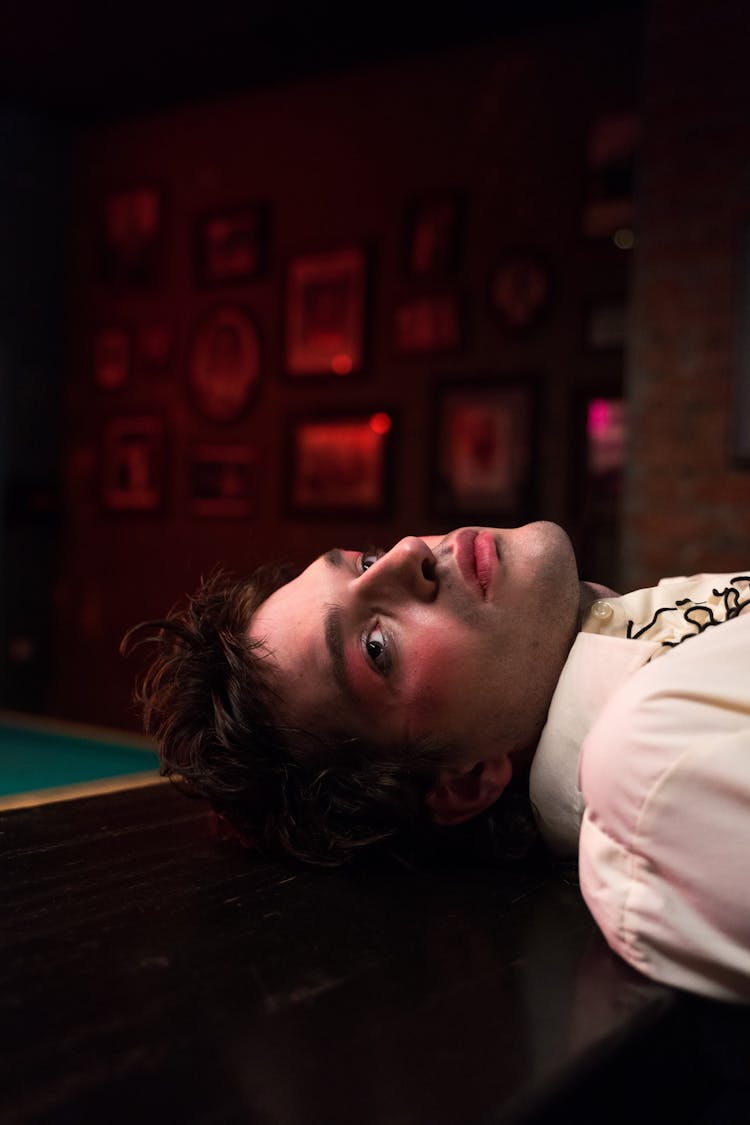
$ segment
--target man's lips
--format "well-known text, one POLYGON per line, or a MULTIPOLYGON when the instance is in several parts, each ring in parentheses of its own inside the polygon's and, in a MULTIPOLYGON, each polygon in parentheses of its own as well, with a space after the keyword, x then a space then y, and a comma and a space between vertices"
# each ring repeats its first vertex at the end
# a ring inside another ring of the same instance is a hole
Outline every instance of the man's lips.
POLYGON ((476 535, 473 546, 476 574, 482 592, 485 597, 497 567, 498 559, 495 541, 491 533, 483 530, 476 535))
POLYGON ((497 554, 494 539, 490 532, 471 529, 464 529, 457 535, 455 555, 458 568, 466 583, 474 588, 485 598, 497 565, 497 554))

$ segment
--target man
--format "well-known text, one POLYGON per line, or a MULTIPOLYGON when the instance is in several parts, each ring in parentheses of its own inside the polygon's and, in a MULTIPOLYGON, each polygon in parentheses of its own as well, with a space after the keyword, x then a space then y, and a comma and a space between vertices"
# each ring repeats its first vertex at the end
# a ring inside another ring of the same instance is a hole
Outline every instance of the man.
POLYGON ((541 834, 553 850, 574 856, 580 840, 581 888, 610 945, 648 975, 713 996, 750 999, 750 828, 750 577, 704 576, 618 598, 612 591, 579 580, 570 540, 556 524, 537 523, 514 529, 464 528, 442 537, 404 538, 385 554, 331 550, 292 580, 263 573, 246 583, 210 580, 182 613, 160 623, 162 648, 140 687, 146 722, 161 744, 163 773, 179 775, 248 838, 304 858, 333 863, 349 857, 368 843, 430 823, 449 828, 469 821, 498 802, 514 774, 530 771, 530 796, 541 834))

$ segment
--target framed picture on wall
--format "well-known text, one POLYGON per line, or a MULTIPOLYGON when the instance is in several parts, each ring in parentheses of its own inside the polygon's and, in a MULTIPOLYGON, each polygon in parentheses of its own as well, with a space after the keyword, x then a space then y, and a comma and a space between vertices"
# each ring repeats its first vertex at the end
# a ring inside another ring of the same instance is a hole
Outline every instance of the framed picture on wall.
POLYGON ((459 264, 462 246, 464 218, 464 197, 459 193, 446 192, 429 195, 411 203, 407 208, 404 247, 404 265, 406 274, 418 277, 447 275, 456 271, 459 264))
POLYGON ((635 178, 637 155, 640 137, 640 119, 637 113, 628 111, 604 115, 591 124, 587 143, 582 226, 584 235, 590 238, 610 238, 620 230, 631 231, 634 219, 635 178))
POLYGON ((198 516, 236 518, 251 516, 255 510, 258 486, 257 473, 257 455, 251 447, 245 445, 207 444, 197 445, 192 451, 189 468, 191 507, 194 514, 198 516))
POLYGON ((157 415, 144 414, 118 417, 109 420, 105 427, 102 472, 103 506, 110 511, 127 512, 145 512, 158 510, 162 506, 164 463, 164 428, 162 419, 157 415))
POLYGON ((521 522, 530 513, 534 498, 535 392, 529 379, 448 380, 437 388, 433 445, 433 469, 430 507, 436 514, 459 517, 486 515, 492 521, 521 522))
POLYGON ((360 371, 363 363, 366 272, 365 252, 357 247, 342 250, 298 257, 291 262, 287 273, 286 307, 285 368, 289 375, 299 377, 322 375, 345 376, 360 371))
POLYGON ((103 389, 112 390, 125 386, 129 381, 131 369, 131 333, 121 326, 109 326, 99 330, 95 335, 93 346, 93 357, 94 379, 97 386, 103 389))
POLYGON ((238 420, 249 408, 259 388, 261 372, 260 342, 257 328, 249 313, 239 307, 224 306, 212 311, 199 328, 194 339, 188 367, 188 382, 194 404, 204 417, 215 422, 228 423, 238 420))
POLYGON ((202 217, 198 222, 196 234, 196 278, 199 285, 214 285, 250 281, 262 276, 266 269, 268 226, 268 209, 263 205, 252 205, 202 217))
POLYGON ((623 396, 621 377, 592 382, 576 389, 569 400, 569 461, 566 527, 573 541, 581 572, 597 574, 604 583, 617 590, 620 559, 620 520, 623 470, 627 456, 628 422, 627 404, 623 396))
POLYGON ((160 270, 162 219, 163 202, 161 192, 154 186, 144 186, 112 193, 104 200, 101 217, 101 269, 104 280, 114 285, 139 287, 152 284, 157 278, 160 270))
POLYGON ((550 268, 541 254, 529 249, 511 249, 502 254, 496 265, 491 278, 489 296, 491 312, 503 328, 511 332, 526 332, 536 327, 543 319, 549 308, 551 281, 550 268))
POLYGON ((459 349, 463 341, 463 318, 461 305, 457 293, 444 293, 409 297, 401 300, 395 308, 393 326, 393 344, 395 352, 400 355, 423 355, 441 352, 452 352, 459 349))
POLYGON ((291 419, 288 436, 289 455, 288 459, 289 473, 286 502, 290 511, 297 514, 362 515, 382 514, 386 508, 393 426, 391 414, 381 410, 368 413, 307 417, 291 419))

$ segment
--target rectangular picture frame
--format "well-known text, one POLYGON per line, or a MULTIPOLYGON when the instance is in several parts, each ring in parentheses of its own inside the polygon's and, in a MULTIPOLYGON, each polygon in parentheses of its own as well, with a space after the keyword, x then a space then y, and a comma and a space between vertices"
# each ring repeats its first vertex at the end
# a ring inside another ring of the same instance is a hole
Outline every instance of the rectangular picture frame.
POLYGON ((467 520, 474 518, 496 524, 498 520, 510 524, 523 522, 533 514, 536 497, 535 451, 537 435, 537 387, 535 377, 526 375, 445 380, 437 385, 434 404, 432 467, 429 507, 435 515, 467 520))
POLYGON ((350 247, 344 249, 297 256, 289 263, 286 280, 284 360, 284 371, 292 378, 323 376, 341 377, 359 373, 364 365, 367 256, 362 247, 350 247))
POLYGON ((200 443, 192 449, 189 462, 189 478, 190 504, 193 515, 200 517, 235 519, 249 518, 256 513, 258 490, 258 459, 256 451, 249 445, 216 443, 200 443))
POLYGON ((388 506, 394 441, 392 412, 374 409, 354 412, 298 415, 289 418, 287 431, 288 469, 286 504, 288 512, 300 516, 371 516, 384 514, 388 506))
POLYGON ((100 271, 104 282, 117 289, 135 289, 151 287, 160 280, 163 270, 163 244, 164 192, 152 183, 143 185, 112 191, 102 201, 100 216, 100 271))
POLYGON ((256 203, 227 209, 200 216, 196 223, 195 242, 195 270, 197 285, 204 287, 219 286, 253 281, 263 276, 267 271, 269 212, 267 204, 256 203))
POLYGON ((163 507, 164 481, 164 422, 158 414, 134 414, 111 418, 105 423, 101 474, 103 507, 109 512, 135 513, 157 512, 163 507))
MULTIPOLYGON (((588 138, 583 186, 583 203, 581 219, 582 234, 588 239, 610 239, 619 231, 628 232, 631 238, 635 212, 635 178, 641 127, 640 116, 635 110, 604 114, 591 122, 588 138)), ((632 244, 624 245, 618 241, 620 248, 629 249, 632 244)))
POLYGON ((459 266, 463 247, 464 223, 466 204, 464 193, 457 191, 437 191, 423 195, 407 204, 405 211, 403 251, 403 269, 405 274, 414 278, 440 278, 455 274, 459 266))
POLYGON ((400 357, 416 357, 458 352, 463 345, 465 334, 465 314, 460 295, 452 291, 433 293, 426 293, 401 298, 394 307, 393 322, 393 352, 400 357))

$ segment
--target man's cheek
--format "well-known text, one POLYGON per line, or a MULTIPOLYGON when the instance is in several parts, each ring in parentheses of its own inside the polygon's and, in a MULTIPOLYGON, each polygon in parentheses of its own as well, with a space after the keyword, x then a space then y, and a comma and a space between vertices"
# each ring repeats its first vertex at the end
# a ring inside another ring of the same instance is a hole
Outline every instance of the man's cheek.
MULTIPOLYGON (((450 711, 455 689, 456 670, 450 671, 446 669, 433 669, 421 677, 419 683, 413 687, 410 693, 409 711, 419 725, 433 728, 442 724, 450 711)), ((441 733, 437 729, 434 733, 441 733)))

